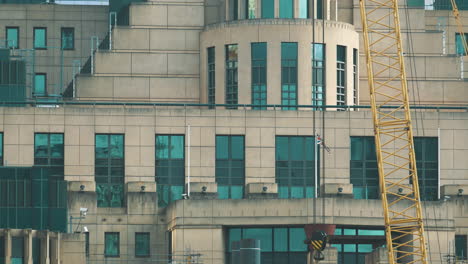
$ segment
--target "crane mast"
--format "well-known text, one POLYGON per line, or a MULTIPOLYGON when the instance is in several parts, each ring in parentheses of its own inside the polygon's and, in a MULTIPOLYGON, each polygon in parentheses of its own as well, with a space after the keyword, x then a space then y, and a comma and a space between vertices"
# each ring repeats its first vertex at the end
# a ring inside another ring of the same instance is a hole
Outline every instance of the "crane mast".
POLYGON ((427 255, 422 212, 415 154, 406 75, 403 52, 398 3, 398 0, 359 0, 363 30, 365 53, 367 61, 367 67, 371 106, 373 117, 376 151, 377 156, 381 197, 383 206, 389 263, 427 263, 427 255))
POLYGON ((461 19, 459 10, 455 0, 451 0, 451 3, 454 17, 457 25, 457 29, 460 36, 461 40, 464 50, 464 54, 468 54, 468 45, 467 40, 464 33, 463 26, 461 19))

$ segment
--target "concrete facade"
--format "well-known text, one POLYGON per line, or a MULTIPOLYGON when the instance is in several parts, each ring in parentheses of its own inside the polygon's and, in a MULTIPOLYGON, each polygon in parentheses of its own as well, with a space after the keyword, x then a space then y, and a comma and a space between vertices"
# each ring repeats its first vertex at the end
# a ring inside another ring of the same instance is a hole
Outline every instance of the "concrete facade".
MULTIPOLYGON (((311 106, 311 41, 326 44, 326 104, 336 106, 336 45, 347 47, 346 81, 347 105, 353 106, 352 49, 363 51, 358 0, 324 1, 324 19, 299 19, 299 0, 294 0, 293 19, 280 19, 279 0, 275 0, 274 19, 245 19, 245 1, 238 1, 239 20, 230 16, 230 0, 184 1, 173 0, 164 2, 152 0, 129 5, 129 25, 115 27, 112 32, 112 50, 98 50, 92 56, 93 74, 78 74, 73 99, 49 108, 29 106, 0 108, 0 130, 3 134, 3 165, 14 166, 34 166, 34 133, 64 133, 64 178, 68 183, 68 208, 70 217, 80 217, 80 208, 88 208, 88 215, 79 222, 73 221, 71 229, 81 231, 85 225, 89 233, 89 255, 86 263, 97 264, 112 262, 143 263, 172 260, 186 264, 196 254, 204 264, 229 264, 229 231, 234 228, 302 228, 304 224, 334 224, 341 228, 360 228, 383 229, 383 212, 380 199, 354 199, 351 177, 351 136, 373 136, 371 112, 366 109, 351 111, 312 111, 305 106, 297 111, 281 111, 276 105, 264 110, 253 110, 248 105, 232 111, 220 105, 212 109, 200 105, 208 102, 207 83, 207 48, 215 47, 216 104, 225 104, 225 44, 239 44, 238 104, 251 104, 251 63, 250 42, 267 42, 267 103, 273 105, 281 104, 281 42, 298 42, 298 104, 311 106), (276 175, 276 136, 314 136, 317 132, 331 151, 320 150, 318 198, 279 199, 279 187, 276 175), (124 204, 118 208, 98 208, 95 175, 95 134, 124 134, 124 204), (190 198, 174 201, 166 208, 158 207, 158 192, 155 135, 184 135, 185 192, 190 198), (219 190, 216 175, 216 135, 242 135, 245 139, 245 178, 243 199, 218 199, 219 190), (138 231, 150 234, 150 258, 135 257, 135 235, 138 231), (119 232, 119 256, 115 258, 105 257, 105 232, 119 232)), ((468 154, 468 123, 466 83, 460 57, 454 55, 455 26, 447 11, 432 11, 419 8, 402 8, 405 48, 411 51, 407 64, 412 104, 435 106, 413 111, 415 136, 438 138, 439 200, 423 202, 430 259, 433 264, 446 263, 442 256, 455 253, 455 235, 468 236, 468 166, 464 159, 468 154), (450 109, 443 106, 462 106, 450 109)), ((74 263, 83 263, 84 235, 58 234, 62 237, 60 263, 73 263, 64 260, 73 258, 74 263)), ((96 33, 105 35, 108 26, 102 19, 107 17, 106 8, 81 7, 81 23, 85 23, 86 8, 93 9, 96 33)), ((358 104, 368 105, 365 60, 361 55, 359 63, 358 104)), ((385 250, 377 246, 365 256, 365 263, 388 263, 385 250)), ((324 263, 338 263, 343 254, 334 247, 329 247, 324 263)), ((51 6, 25 6, 33 9, 72 10, 79 7, 51 6)), ((256 0, 255 15, 260 18, 262 1, 256 0)), ((87 47, 83 39, 80 56, 85 60, 87 47)), ((2 12, 4 6, 14 9, 23 5, 0 5, 2 12)), ((0 13, 0 20, 10 15, 0 13)), ((309 5, 309 13, 317 12, 309 5)))

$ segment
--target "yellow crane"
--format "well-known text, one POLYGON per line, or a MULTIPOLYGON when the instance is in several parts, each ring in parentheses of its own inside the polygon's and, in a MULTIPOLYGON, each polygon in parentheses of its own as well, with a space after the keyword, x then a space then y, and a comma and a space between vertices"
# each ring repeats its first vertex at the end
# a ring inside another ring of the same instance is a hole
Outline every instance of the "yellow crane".
POLYGON ((427 263, 427 255, 416 163, 406 75, 403 53, 399 13, 398 0, 360 0, 360 7, 364 39, 364 45, 367 62, 367 67, 371 106, 373 118, 381 197, 384 211, 385 229, 389 260, 389 264, 402 263, 427 263))
POLYGON ((458 8, 455 0, 451 0, 452 8, 454 17, 457 25, 457 29, 461 39, 462 44, 464 48, 464 54, 467 55, 468 53, 468 45, 467 40, 465 36, 461 19, 459 10, 458 8))

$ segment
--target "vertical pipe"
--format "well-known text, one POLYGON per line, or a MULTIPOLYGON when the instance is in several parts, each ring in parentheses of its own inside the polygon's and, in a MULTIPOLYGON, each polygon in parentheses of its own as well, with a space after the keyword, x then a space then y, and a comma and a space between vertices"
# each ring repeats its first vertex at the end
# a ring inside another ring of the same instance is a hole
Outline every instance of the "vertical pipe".
POLYGON ((314 182, 315 186, 314 191, 314 198, 318 198, 318 177, 317 179, 318 173, 318 167, 317 169, 318 161, 317 157, 318 151, 317 152, 318 139, 318 135, 319 134, 315 133, 314 138, 314 176, 314 182))
POLYGON ((187 127, 187 139, 188 143, 187 158, 188 159, 187 166, 187 196, 190 197, 190 179, 191 161, 190 157, 191 147, 191 128, 190 123, 187 127))
MULTIPOLYGON (((244 239, 240 241, 240 262, 237 264, 260 264, 261 262, 261 257, 260 240, 252 239, 244 239)), ((237 263, 233 263, 231 264, 235 264, 237 263)))
POLYGON ((441 168, 440 164, 441 160, 441 135, 440 126, 438 129, 438 191, 438 200, 440 200, 441 192, 441 182, 440 184, 441 178, 441 168))
POLYGON ((233 241, 231 244, 231 264, 240 264, 240 241, 233 241))

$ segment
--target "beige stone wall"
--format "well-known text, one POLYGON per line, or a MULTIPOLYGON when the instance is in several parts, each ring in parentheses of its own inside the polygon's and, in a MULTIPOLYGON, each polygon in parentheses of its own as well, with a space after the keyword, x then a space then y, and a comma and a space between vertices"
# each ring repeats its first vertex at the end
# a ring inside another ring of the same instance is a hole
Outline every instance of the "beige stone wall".
MULTIPOLYGON (((82 67, 90 55, 90 36, 97 36, 101 40, 106 36, 108 29, 108 6, 63 5, 29 4, 2 4, 0 10, 0 39, 3 40, 6 36, 5 29, 10 26, 19 27, 19 49, 33 49, 33 27, 47 27, 47 50, 36 50, 35 55, 35 73, 47 73, 47 93, 54 95, 60 95, 71 81, 73 77, 73 70, 72 66, 74 60, 80 60, 82 67), (61 27, 74 27, 75 50, 63 50, 63 87, 60 87, 61 67, 61 27)), ((31 97, 30 91, 27 97, 31 97)))
POLYGON ((327 68, 326 73, 326 105, 336 105, 336 45, 342 45, 347 47, 347 62, 346 66, 347 90, 346 96, 348 105, 353 105, 353 49, 358 47, 358 36, 351 25, 339 22, 325 21, 325 28, 327 32, 324 39, 322 35, 323 25, 322 21, 316 21, 314 30, 311 26, 311 21, 305 20, 277 20, 274 24, 267 20, 252 21, 247 20, 209 26, 201 33, 201 80, 200 84, 202 93, 201 97, 202 102, 207 102, 207 48, 215 46, 216 96, 216 104, 225 104, 225 44, 238 44, 238 104, 251 104, 251 43, 258 42, 267 42, 267 104, 281 104, 281 42, 298 42, 298 105, 311 105, 312 95, 312 68, 311 53, 312 33, 315 32, 315 43, 325 43, 326 47, 325 62, 327 68))
POLYGON ((76 90, 77 96, 80 100, 132 100, 166 102, 199 103, 199 69, 200 65, 199 56, 199 34, 204 24, 204 14, 203 3, 198 1, 184 2, 161 2, 152 1, 130 5, 130 27, 118 27, 113 30, 113 51, 97 51, 94 61, 95 65, 93 75, 82 75, 78 77, 76 90))

